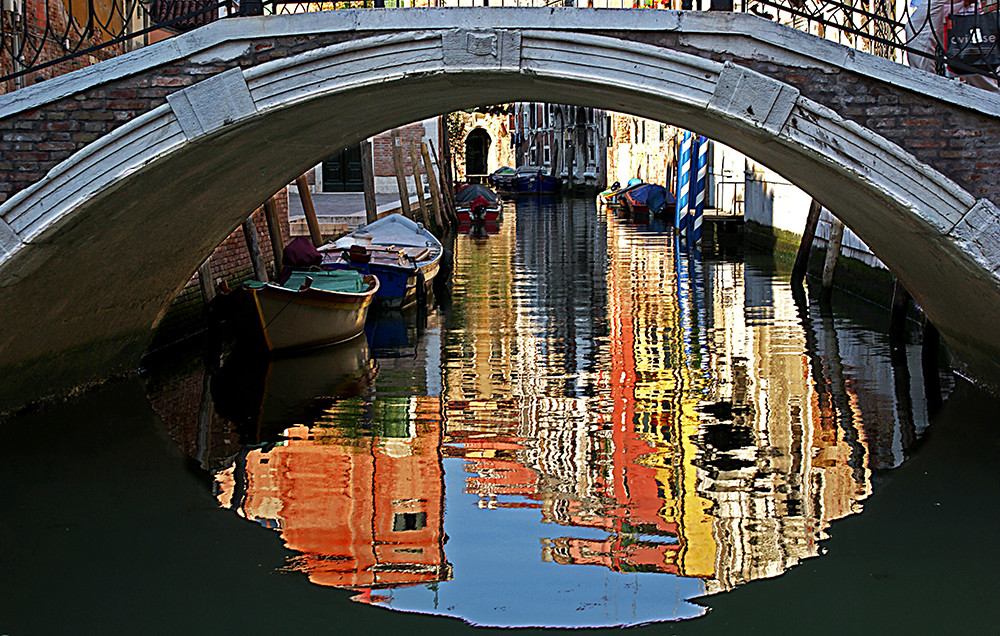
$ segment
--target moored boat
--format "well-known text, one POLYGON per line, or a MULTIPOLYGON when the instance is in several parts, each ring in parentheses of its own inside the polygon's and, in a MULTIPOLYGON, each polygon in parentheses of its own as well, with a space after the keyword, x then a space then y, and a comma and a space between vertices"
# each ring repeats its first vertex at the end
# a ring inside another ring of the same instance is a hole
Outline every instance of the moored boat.
POLYGON ((362 227, 319 249, 324 254, 322 264, 323 269, 351 269, 378 276, 387 289, 379 297, 380 302, 391 308, 401 308, 415 301, 429 290, 440 269, 443 248, 439 240, 420 223, 415 222, 400 214, 392 214, 362 227))
POLYGON ((514 192, 514 182, 516 173, 515 169, 507 166, 502 166, 488 176, 488 183, 494 189, 499 192, 514 192))
POLYGON ((659 215, 676 208, 676 201, 671 193, 663 186, 656 184, 640 184, 626 191, 623 196, 625 212, 633 221, 646 222, 654 215, 659 215))
POLYGON ((353 271, 295 271, 281 284, 247 281, 242 288, 252 301, 249 310, 252 316, 251 322, 259 329, 269 350, 303 349, 346 341, 362 333, 369 308, 379 287, 379 279, 353 271))
POLYGON ((535 166, 522 166, 516 169, 514 180, 514 190, 518 193, 551 193, 558 190, 560 183, 557 178, 544 172, 542 168, 535 166))
POLYGON ((466 184, 455 194, 456 210, 460 226, 468 226, 474 223, 480 223, 496 225, 500 221, 502 214, 502 202, 497 194, 489 188, 480 184, 466 184))
POLYGON ((598 203, 613 210, 617 210, 622 209, 624 202, 624 195, 629 191, 645 183, 641 179, 633 178, 623 187, 618 181, 614 182, 609 188, 598 194, 598 203))

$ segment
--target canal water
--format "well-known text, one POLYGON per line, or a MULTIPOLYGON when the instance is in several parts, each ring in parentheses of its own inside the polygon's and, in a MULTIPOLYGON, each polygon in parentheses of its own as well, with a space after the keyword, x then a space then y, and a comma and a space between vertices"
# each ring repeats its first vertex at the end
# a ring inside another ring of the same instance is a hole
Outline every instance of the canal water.
POLYGON ((699 252, 687 248, 661 227, 633 225, 595 208, 593 200, 528 198, 509 208, 496 231, 455 239, 451 283, 429 309, 376 315, 361 338, 304 355, 267 360, 241 346, 208 342, 148 358, 141 379, 114 383, 75 401, 25 414, 0 426, 5 509, 0 535, 5 591, 0 597, 0 634, 130 631, 182 633, 331 633, 418 630, 454 633, 485 627, 640 627, 654 633, 814 632, 988 630, 997 625, 998 402, 940 368, 924 371, 916 338, 891 357, 885 312, 847 296, 796 298, 769 258, 729 244, 699 252))

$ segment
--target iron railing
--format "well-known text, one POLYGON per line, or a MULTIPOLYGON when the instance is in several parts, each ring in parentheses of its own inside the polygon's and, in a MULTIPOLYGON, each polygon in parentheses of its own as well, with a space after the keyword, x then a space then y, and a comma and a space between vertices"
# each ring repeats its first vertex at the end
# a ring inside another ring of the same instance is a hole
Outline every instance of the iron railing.
MULTIPOLYGON (((143 46, 166 33, 191 30, 215 20, 242 15, 281 14, 351 8, 402 8, 432 6, 587 6, 615 8, 656 7, 669 8, 671 0, 338 0, 331 2, 306 3, 283 0, 27 0, 0 0, 0 92, 8 91, 58 73, 143 46)), ((903 0, 679 0, 680 8, 746 11, 872 54, 942 74, 965 75, 995 85, 1000 57, 1000 22, 994 5, 986 8, 972 0, 925 0, 912 11, 903 0), (973 28, 946 33, 945 14, 972 14, 973 28)))

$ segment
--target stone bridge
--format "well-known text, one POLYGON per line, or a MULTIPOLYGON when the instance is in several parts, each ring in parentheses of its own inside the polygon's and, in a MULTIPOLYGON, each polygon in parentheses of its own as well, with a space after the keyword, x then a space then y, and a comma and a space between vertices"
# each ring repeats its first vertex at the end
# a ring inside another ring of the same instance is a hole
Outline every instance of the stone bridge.
POLYGON ((0 412, 135 368, 153 326, 201 262, 251 211, 300 174, 338 149, 399 125, 461 108, 514 101, 544 101, 617 110, 677 125, 717 139, 769 166, 819 200, 859 235, 899 278, 939 328, 947 344, 973 375, 995 383, 1000 377, 1000 229, 995 201, 1000 201, 1000 98, 744 14, 619 10, 477 8, 349 11, 230 19, 0 98, 0 412))

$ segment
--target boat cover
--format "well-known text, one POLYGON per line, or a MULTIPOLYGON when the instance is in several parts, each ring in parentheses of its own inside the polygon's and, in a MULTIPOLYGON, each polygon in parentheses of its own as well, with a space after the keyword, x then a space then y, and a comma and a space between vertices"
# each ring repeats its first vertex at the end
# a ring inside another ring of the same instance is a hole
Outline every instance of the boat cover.
MULTIPOLYGON (((351 293, 360 293, 366 291, 367 287, 360 272, 353 270, 325 270, 321 271, 294 271, 281 286, 287 289, 298 290, 305 284, 307 275, 313 279, 311 288, 327 291, 351 293)), ((266 283, 255 281, 247 281, 246 285, 251 288, 258 289, 264 287, 266 283)))
POLYGON ((643 184, 629 190, 626 195, 630 201, 640 205, 645 205, 649 209, 650 213, 657 214, 661 213, 670 205, 676 205, 676 201, 673 195, 662 186, 655 184, 643 184))
POLYGON ((481 196, 491 203, 497 201, 498 197, 494 191, 485 185, 477 184, 468 184, 456 193, 455 198, 456 203, 470 202, 481 196))

